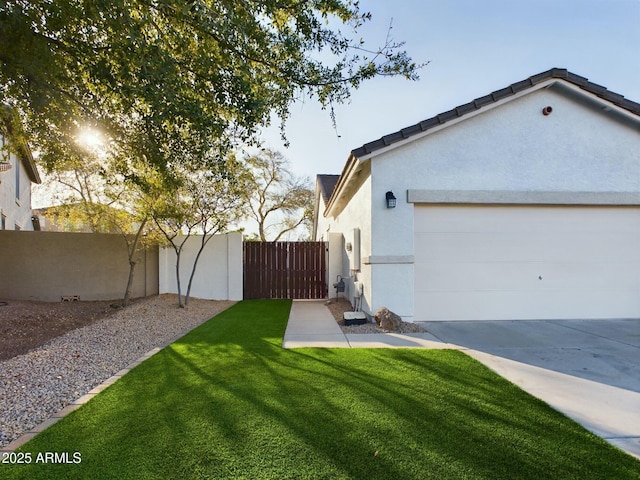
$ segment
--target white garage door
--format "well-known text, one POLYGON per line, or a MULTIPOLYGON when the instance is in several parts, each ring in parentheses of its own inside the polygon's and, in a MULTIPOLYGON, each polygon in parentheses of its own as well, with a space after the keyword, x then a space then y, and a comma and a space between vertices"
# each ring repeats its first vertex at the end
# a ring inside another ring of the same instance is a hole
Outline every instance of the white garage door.
POLYGON ((539 319, 584 318, 640 318, 640 207, 442 206, 416 205, 414 210, 415 282, 414 320, 539 319))

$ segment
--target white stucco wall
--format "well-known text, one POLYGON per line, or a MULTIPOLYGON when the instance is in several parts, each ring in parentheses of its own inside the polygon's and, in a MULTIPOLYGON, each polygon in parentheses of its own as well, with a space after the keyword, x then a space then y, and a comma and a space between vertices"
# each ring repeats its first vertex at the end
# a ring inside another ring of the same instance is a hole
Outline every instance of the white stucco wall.
MULTIPOLYGON (((476 115, 466 117, 422 138, 382 153, 376 152, 371 159, 371 213, 370 265, 372 288, 368 296, 369 306, 373 311, 384 305, 410 321, 413 316, 413 258, 415 251, 413 231, 414 207, 407 200, 407 190, 439 191, 449 190, 571 192, 640 192, 640 127, 614 110, 605 111, 602 105, 585 99, 566 87, 552 86, 517 98, 476 115), (392 190, 397 198, 397 208, 386 209, 384 193, 392 190), (552 106, 553 112, 547 116, 541 114, 544 106, 552 106)), ((354 197, 349 204, 363 201, 354 197)), ((347 222, 340 214, 340 223, 347 222)))
MULTIPOLYGON (((219 300, 243 300, 243 264, 242 233, 230 233, 214 236, 209 240, 203 251, 198 262, 190 296, 197 298, 219 300)), ((160 249, 159 274, 159 293, 177 293, 177 286, 175 270, 176 254, 172 248, 160 249)), ((187 240, 181 257, 180 274, 182 295, 186 294, 189 279, 195 258, 201 243, 201 236, 192 236, 187 240)))
MULTIPOLYGON (((362 258, 371 255, 371 177, 367 174, 362 183, 344 209, 334 217, 330 215, 326 217, 319 216, 316 240, 329 241, 332 237, 335 245, 337 239, 335 235, 330 238, 329 233, 342 235, 341 268, 340 275, 344 278, 347 285, 345 295, 353 304, 354 280, 364 283, 364 294, 362 304, 363 311, 370 312, 371 298, 371 267, 362 262, 362 258), (357 272, 350 270, 350 265, 353 265, 355 260, 354 235, 354 228, 360 228, 360 268, 357 272), (347 243, 351 244, 351 251, 347 251, 347 243)), ((330 271, 333 277, 329 279, 329 297, 335 297, 335 290, 332 285, 335 280, 335 268, 330 271)), ((330 245, 330 254, 335 251, 330 245)), ((330 264, 336 261, 329 258, 330 264)))
POLYGON ((315 238, 312 239, 315 241, 329 241, 328 234, 330 230, 330 219, 324 216, 323 213, 325 211, 326 205, 322 196, 317 186, 316 192, 317 210, 315 213, 315 219, 316 223, 315 227, 315 238))
POLYGON ((9 161, 12 165, 11 169, 0 174, 0 208, 1 214, 5 216, 5 228, 8 230, 15 230, 17 225, 21 230, 33 230, 31 219, 31 181, 22 162, 15 154, 11 153, 9 157, 9 161), (19 175, 19 195, 16 195, 16 175, 19 175))
POLYGON ((546 191, 581 192, 619 192, 640 191, 640 129, 616 120, 610 113, 579 103, 551 88, 534 92, 447 128, 372 159, 373 195, 372 221, 374 242, 372 251, 379 255, 413 255, 412 234, 413 208, 405 202, 407 189, 432 190, 546 191), (398 198, 398 207, 393 210, 384 209, 384 192, 392 189, 398 198), (554 108, 550 116, 544 116, 540 111, 548 104, 554 108))
POLYGON ((402 184, 405 179, 399 179, 394 170, 395 158, 388 162, 375 160, 371 162, 372 180, 372 197, 371 202, 372 214, 372 245, 369 263, 372 272, 371 313, 382 307, 386 307, 407 321, 411 321, 413 317, 414 290, 413 285, 414 272, 413 257, 414 253, 413 236, 413 205, 406 202, 405 188, 402 184), (386 208, 386 191, 392 191, 397 199, 395 208, 386 208))

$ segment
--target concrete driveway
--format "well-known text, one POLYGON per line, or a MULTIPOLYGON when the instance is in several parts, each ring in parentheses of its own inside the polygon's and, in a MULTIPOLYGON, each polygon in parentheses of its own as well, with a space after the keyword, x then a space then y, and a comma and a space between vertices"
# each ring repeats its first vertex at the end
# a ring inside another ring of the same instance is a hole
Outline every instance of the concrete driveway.
POLYGON ((427 331, 443 342, 456 345, 509 380, 627 452, 640 458, 640 319, 619 320, 474 321, 422 322, 427 331))

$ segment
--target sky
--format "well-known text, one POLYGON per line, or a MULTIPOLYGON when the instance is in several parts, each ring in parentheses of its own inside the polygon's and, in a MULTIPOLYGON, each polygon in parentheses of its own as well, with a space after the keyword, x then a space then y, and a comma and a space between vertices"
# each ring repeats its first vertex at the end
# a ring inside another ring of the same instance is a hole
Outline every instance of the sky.
POLYGON ((313 98, 294 104, 285 130, 290 146, 285 148, 276 125, 262 132, 265 146, 280 151, 288 158, 295 173, 315 180, 317 174, 341 173, 350 151, 364 144, 551 68, 565 68, 631 100, 640 102, 640 0, 394 0, 360 0, 360 10, 371 12, 373 18, 361 32, 372 48, 383 44, 391 21, 393 40, 406 42, 404 48, 417 63, 430 62, 420 72, 420 80, 415 82, 397 78, 378 78, 369 81, 353 92, 349 103, 336 106, 337 128, 333 127, 329 114, 313 98))
MULTIPOLYGON (((405 42, 404 48, 416 63, 430 62, 419 72, 420 80, 414 82, 399 78, 377 78, 366 82, 353 92, 348 103, 334 106, 337 124, 335 130, 328 112, 313 99, 307 98, 293 105, 285 132, 290 145, 286 149, 280 137, 279 122, 263 131, 264 146, 282 152, 290 162, 292 171, 298 176, 308 176, 314 183, 316 174, 340 174, 351 150, 364 144, 552 68, 565 68, 631 100, 640 102, 640 0, 360 0, 360 10, 372 12, 372 19, 356 35, 364 38, 371 49, 384 44, 390 23, 392 39, 405 42)), ((35 197, 34 206, 48 205, 35 197)), ((248 224, 247 231, 256 230, 248 224)))

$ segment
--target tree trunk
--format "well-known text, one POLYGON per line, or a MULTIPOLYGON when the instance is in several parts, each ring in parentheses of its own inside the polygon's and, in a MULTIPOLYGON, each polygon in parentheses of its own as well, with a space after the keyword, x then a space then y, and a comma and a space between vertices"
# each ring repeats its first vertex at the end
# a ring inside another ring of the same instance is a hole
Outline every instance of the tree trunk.
POLYGON ((185 300, 185 305, 187 305, 189 300, 192 283, 195 273, 198 261, 203 250, 208 242, 212 238, 212 234, 207 237, 207 234, 202 236, 201 246, 196 256, 192 269, 190 276, 187 290, 185 300))
POLYGON ((144 227, 146 224, 148 219, 146 217, 142 222, 137 232, 132 245, 128 250, 129 256, 129 264, 130 266, 128 280, 126 289, 122 304, 123 308, 124 307, 128 306, 130 300, 131 290, 133 282, 135 267, 137 263, 136 258, 135 260, 136 253, 144 227))
POLYGON ((180 259, 182 248, 178 249, 176 249, 176 272, 177 286, 177 290, 179 306, 180 308, 184 308, 185 306, 182 302, 181 288, 180 273, 180 259))
POLYGON ((133 281, 134 276, 134 272, 137 261, 131 260, 131 256, 129 263, 130 266, 128 280, 126 289, 122 304, 123 307, 127 307, 129 303, 130 299, 131 289, 133 281))

